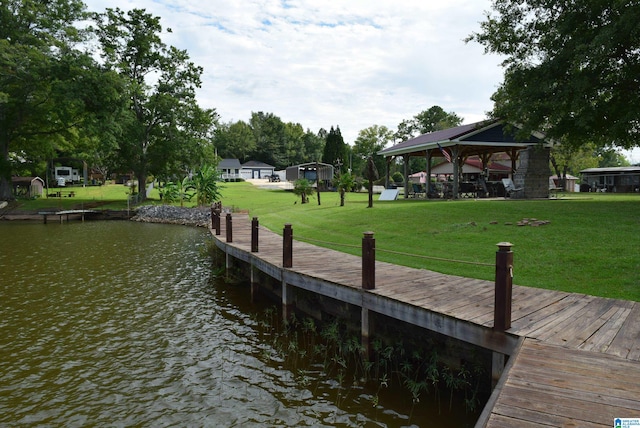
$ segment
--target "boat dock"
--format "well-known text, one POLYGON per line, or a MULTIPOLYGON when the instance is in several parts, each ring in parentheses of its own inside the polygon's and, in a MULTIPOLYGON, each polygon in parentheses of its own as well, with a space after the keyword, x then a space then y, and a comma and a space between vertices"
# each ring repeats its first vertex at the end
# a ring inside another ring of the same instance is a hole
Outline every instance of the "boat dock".
POLYGON ((79 218, 84 221, 86 215, 93 214, 97 213, 97 211, 88 209, 75 209, 73 210, 50 211, 44 212, 38 212, 38 215, 42 215, 44 224, 47 224, 47 220, 49 216, 58 216, 61 224, 65 218, 68 223, 71 218, 79 218))
MULTIPOLYGON (((505 328, 496 325, 506 321, 498 316, 497 283, 374 261, 374 284, 370 284, 364 258, 286 238, 292 230, 283 229, 284 237, 259 226, 245 214, 230 214, 216 223, 213 215, 211 232, 218 248, 226 253, 228 267, 234 258, 251 265, 252 279, 255 271, 261 271, 282 283, 282 301, 284 309, 293 303, 292 294, 299 288, 361 307, 363 340, 369 334, 368 315, 371 311, 419 326, 493 351, 494 376, 497 383, 476 427, 528 427, 541 426, 612 427, 616 418, 640 418, 640 302, 612 299, 513 285, 508 296, 509 305, 505 328)), ((363 255, 367 237, 363 241, 363 255)))

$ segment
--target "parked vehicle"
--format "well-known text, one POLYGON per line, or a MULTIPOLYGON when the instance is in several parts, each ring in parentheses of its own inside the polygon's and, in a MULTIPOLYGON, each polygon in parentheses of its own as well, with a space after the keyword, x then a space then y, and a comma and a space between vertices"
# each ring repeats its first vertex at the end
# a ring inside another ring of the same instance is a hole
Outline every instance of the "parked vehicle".
POLYGON ((279 182, 281 181, 279 175, 275 174, 272 174, 267 177, 269 182, 279 182))

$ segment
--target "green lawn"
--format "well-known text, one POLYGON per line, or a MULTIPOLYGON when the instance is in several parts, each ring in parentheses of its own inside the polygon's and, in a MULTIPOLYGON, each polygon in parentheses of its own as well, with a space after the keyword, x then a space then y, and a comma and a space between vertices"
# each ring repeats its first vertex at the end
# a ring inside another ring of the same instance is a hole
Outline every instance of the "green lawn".
MULTIPOLYGON (((460 263, 454 260, 494 264, 498 241, 514 243, 514 283, 522 285, 640 301, 640 195, 606 194, 565 194, 561 200, 474 200, 442 201, 404 200, 379 202, 376 195, 373 209, 367 209, 367 195, 363 193, 348 193, 345 207, 340 207, 338 193, 322 193, 320 207, 314 194, 309 204, 302 204, 291 192, 263 189, 243 182, 224 184, 222 191, 223 205, 249 211, 250 216, 257 216, 263 226, 280 233, 285 223, 292 223, 295 238, 358 255, 363 231, 374 231, 376 240, 377 259, 399 264, 453 274, 490 280, 494 277, 494 267, 460 263), (550 224, 537 227, 514 225, 523 218, 549 220, 550 224), (416 256, 436 257, 453 261, 432 260, 416 256)), ((64 208, 101 204, 100 208, 126 209, 127 188, 122 185, 107 185, 98 187, 75 188, 77 196, 73 198, 45 198, 21 202, 21 210, 37 210, 55 207, 64 208)), ((159 203, 158 193, 153 191, 149 203, 159 203)))
POLYGON ((446 273, 493 280, 495 271, 493 267, 434 260, 391 253, 387 251, 456 260, 494 264, 498 241, 514 243, 514 284, 640 301, 640 195, 604 194, 566 194, 559 200, 474 200, 442 201, 404 200, 380 203, 375 196, 373 209, 367 209, 367 194, 349 193, 344 207, 340 207, 337 193, 322 193, 319 207, 314 194, 309 204, 302 205, 292 193, 259 189, 247 183, 228 183, 223 190, 223 204, 249 210, 251 216, 258 216, 261 224, 281 234, 284 223, 292 223, 295 239, 321 240, 320 245, 355 254, 360 254, 359 247, 364 230, 376 232, 376 259, 446 273), (537 227, 515 225, 523 218, 549 220, 550 224, 537 227))

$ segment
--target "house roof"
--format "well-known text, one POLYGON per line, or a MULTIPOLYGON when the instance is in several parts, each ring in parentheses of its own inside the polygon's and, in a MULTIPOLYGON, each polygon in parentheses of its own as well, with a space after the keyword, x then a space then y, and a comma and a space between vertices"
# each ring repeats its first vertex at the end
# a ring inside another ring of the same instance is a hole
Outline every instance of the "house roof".
POLYGON ((260 161, 249 161, 241 165, 244 168, 260 168, 271 169, 276 168, 273 166, 260 161))
POLYGON ((603 173, 640 173, 640 167, 636 166, 630 166, 626 167, 618 167, 596 168, 590 168, 579 171, 582 173, 592 174, 603 173))
POLYGON ((442 156, 439 149, 454 146, 464 146, 466 155, 504 151, 508 149, 523 149, 531 145, 545 142, 542 135, 531 135, 523 140, 516 139, 512 132, 507 131, 504 121, 498 120, 487 120, 424 134, 397 144, 389 148, 381 150, 377 153, 384 156, 394 156, 408 154, 416 154, 424 153, 428 150, 433 150, 432 155, 437 156, 442 156))
POLYGON ((240 169, 241 167, 240 163, 238 159, 221 159, 218 165, 218 169, 240 169))

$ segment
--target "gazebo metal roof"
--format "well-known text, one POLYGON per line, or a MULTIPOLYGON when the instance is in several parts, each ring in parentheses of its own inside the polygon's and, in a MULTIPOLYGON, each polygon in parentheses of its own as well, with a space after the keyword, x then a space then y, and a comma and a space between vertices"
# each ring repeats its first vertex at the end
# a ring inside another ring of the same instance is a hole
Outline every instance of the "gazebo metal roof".
POLYGON ((517 139, 513 133, 506 129, 504 121, 498 120, 488 120, 460 126, 421 135, 397 144, 389 148, 381 150, 378 154, 386 157, 404 155, 420 156, 431 150, 433 156, 442 156, 439 149, 458 145, 462 150, 465 156, 493 153, 524 149, 532 145, 546 143, 542 134, 532 135, 523 140, 517 139))

